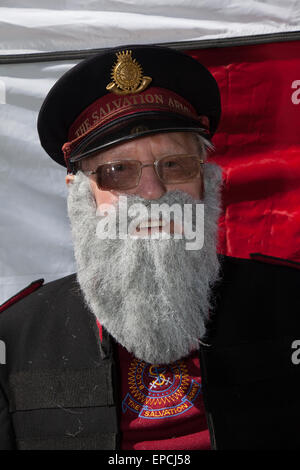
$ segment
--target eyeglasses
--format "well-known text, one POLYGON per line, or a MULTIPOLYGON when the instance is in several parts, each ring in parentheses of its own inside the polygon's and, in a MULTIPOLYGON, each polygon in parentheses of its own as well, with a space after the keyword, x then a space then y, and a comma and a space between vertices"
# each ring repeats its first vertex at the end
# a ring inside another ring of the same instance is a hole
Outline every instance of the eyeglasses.
POLYGON ((180 155, 165 156, 150 163, 144 164, 137 160, 127 160, 108 162, 101 164, 93 171, 82 171, 87 175, 96 175, 96 182, 99 189, 106 190, 126 190, 135 188, 139 185, 143 168, 153 166, 157 176, 164 184, 183 183, 194 179, 198 177, 200 173, 201 165, 205 162, 197 155, 180 155))

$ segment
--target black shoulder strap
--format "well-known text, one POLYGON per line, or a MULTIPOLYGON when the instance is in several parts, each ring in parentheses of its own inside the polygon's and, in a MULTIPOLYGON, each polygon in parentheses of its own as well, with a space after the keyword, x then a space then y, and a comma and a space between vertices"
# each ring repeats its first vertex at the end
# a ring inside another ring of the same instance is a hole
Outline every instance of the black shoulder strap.
POLYGON ((23 298, 27 296, 36 290, 43 285, 44 281, 44 279, 39 279, 35 281, 34 281, 26 287, 10 298, 2 304, 0 306, 0 313, 1 313, 5 310, 12 305, 16 303, 23 298))

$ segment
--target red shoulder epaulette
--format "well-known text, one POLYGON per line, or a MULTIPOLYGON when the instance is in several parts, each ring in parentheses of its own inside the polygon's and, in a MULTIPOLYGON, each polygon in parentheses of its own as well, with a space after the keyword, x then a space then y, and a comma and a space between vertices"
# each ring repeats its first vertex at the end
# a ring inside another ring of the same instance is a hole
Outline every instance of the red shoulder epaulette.
POLYGON ((41 287, 44 282, 44 279, 39 279, 35 281, 34 281, 26 287, 13 296, 2 304, 1 306, 0 304, 0 313, 2 312, 12 305, 36 290, 40 287, 41 287))
POLYGON ((103 338, 102 326, 98 320, 97 318, 96 322, 99 330, 100 339, 101 343, 103 338))
POLYGON ((296 261, 279 258, 272 256, 266 255, 259 253, 251 253, 250 256, 251 259, 275 265, 279 265, 284 266, 300 269, 300 262, 296 262, 296 261))

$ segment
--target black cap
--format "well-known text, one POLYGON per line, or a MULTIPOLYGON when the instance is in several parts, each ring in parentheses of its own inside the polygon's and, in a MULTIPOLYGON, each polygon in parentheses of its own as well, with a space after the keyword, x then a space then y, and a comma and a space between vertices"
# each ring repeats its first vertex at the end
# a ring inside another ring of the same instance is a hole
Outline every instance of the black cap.
POLYGON ((141 46, 128 45, 106 50, 83 60, 63 75, 50 90, 40 110, 38 118, 38 131, 42 147, 57 162, 72 169, 71 163, 99 151, 128 140, 159 132, 189 131, 198 132, 211 139, 219 123, 221 111, 220 95, 217 83, 211 73, 199 62, 186 54, 166 47, 145 45, 141 46))

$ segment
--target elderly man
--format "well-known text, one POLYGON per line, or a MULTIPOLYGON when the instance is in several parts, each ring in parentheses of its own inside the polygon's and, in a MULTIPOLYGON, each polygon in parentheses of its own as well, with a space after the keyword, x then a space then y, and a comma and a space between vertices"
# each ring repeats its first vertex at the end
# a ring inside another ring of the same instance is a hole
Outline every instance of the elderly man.
POLYGON ((298 313, 296 309, 296 270, 290 267, 217 255, 217 224, 220 207, 221 169, 207 160, 207 152, 212 149, 211 139, 220 119, 220 98, 217 84, 207 69, 187 55, 165 48, 149 46, 125 46, 99 54, 81 62, 62 77, 48 94, 39 115, 38 128, 42 146, 54 160, 67 167, 68 207, 78 273, 42 286, 38 281, 5 304, 0 319, 0 336, 7 346, 7 364, 1 368, 0 447, 26 449, 128 449, 181 450, 297 447, 300 443, 297 430, 299 380, 299 370, 292 359, 294 341, 300 336, 298 313))

